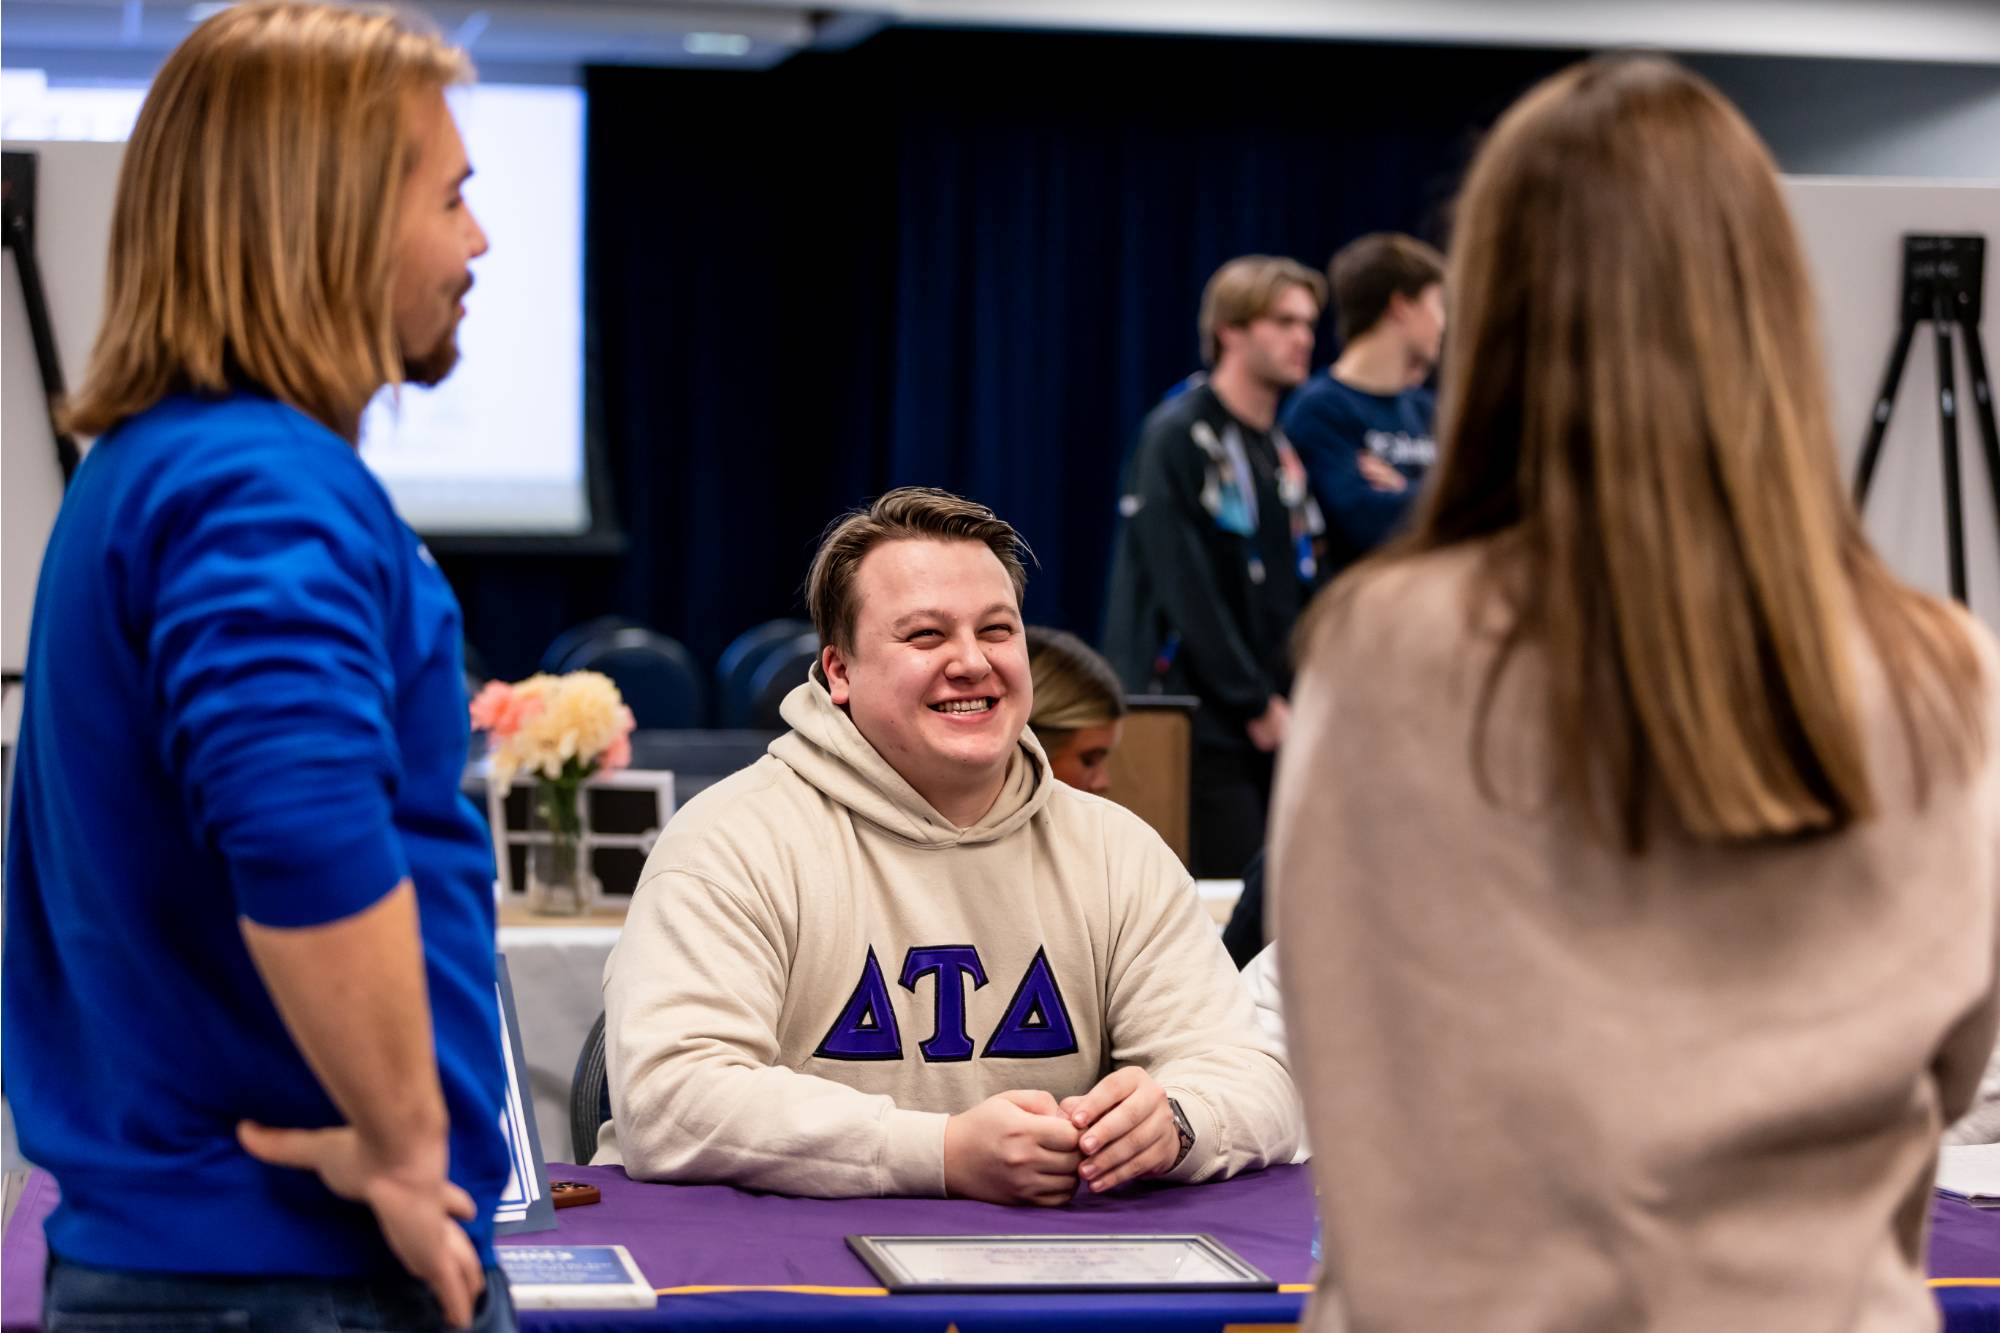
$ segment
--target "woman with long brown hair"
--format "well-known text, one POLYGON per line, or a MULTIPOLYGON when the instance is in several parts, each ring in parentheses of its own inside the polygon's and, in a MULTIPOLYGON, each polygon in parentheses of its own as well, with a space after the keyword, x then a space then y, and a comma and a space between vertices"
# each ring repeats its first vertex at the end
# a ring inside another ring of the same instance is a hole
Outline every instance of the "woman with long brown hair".
POLYGON ((1316 1155, 1329 1267, 1313 1326, 1398 1330, 1934 1328, 1922 1257, 1938 1133, 1969 1105, 1995 1037, 1995 849, 2000 840, 1993 640, 1966 615, 1898 584, 1868 545, 1838 477, 1810 288, 1769 155, 1740 115, 1707 84, 1664 58, 1615 56, 1582 63, 1540 84, 1502 118, 1471 169, 1456 222, 1438 470, 1408 537, 1334 586, 1309 623, 1275 815, 1272 869, 1292 1050, 1316 1155))

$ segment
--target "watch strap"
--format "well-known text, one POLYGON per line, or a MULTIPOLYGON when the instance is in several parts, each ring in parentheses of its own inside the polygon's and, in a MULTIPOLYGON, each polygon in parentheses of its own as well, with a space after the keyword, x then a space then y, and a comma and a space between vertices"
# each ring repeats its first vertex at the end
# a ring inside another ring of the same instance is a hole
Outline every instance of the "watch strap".
POLYGON ((1169 1170, 1178 1169, 1196 1143, 1196 1136, 1188 1119, 1177 1099, 1169 1097, 1168 1102, 1175 1125, 1179 1143, 1177 1154, 1169 1170))

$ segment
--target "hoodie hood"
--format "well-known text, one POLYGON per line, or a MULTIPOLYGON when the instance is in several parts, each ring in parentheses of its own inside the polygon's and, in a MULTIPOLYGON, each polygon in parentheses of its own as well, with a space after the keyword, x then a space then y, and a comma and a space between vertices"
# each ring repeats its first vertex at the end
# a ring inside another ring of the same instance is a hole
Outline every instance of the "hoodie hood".
POLYGON ((767 752, 829 798, 898 839, 920 846, 943 847, 980 844, 1004 838, 1030 821, 1047 802, 1055 785, 1046 756, 1029 728, 1024 727, 996 801, 978 823, 963 830, 937 812, 862 736, 846 712, 833 703, 818 664, 813 664, 807 681, 795 688, 782 702, 781 717, 793 730, 771 743, 767 752))

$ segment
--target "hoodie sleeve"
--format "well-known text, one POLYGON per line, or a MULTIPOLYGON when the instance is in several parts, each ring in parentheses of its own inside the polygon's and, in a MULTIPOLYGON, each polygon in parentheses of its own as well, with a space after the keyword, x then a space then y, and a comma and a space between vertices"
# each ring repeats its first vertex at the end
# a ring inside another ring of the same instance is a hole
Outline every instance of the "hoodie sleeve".
POLYGON ((1141 1066, 1179 1102, 1197 1136, 1194 1148, 1168 1178, 1191 1182, 1230 1177, 1242 1171, 1290 1161, 1299 1145, 1302 1124, 1298 1099, 1284 1062, 1282 1044, 1259 1026, 1248 989, 1234 967, 1184 868, 1150 828, 1115 806, 1107 812, 1107 844, 1113 896, 1114 930, 1105 991, 1111 1064, 1141 1066))
POLYGON ((767 903, 684 870, 669 870, 641 884, 605 974, 606 1055, 617 1152, 630 1177, 651 1181, 722 1183, 810 1197, 942 1196, 945 1114, 901 1109, 891 1099, 777 1066, 778 1026, 788 967, 784 933, 767 903))

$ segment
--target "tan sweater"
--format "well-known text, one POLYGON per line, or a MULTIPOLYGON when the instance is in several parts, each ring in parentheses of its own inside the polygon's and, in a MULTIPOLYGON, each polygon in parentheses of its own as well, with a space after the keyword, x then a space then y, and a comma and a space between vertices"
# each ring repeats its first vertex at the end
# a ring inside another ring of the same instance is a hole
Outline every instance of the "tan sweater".
MULTIPOLYGON (((1694 845, 1664 821, 1644 858, 1623 857, 1550 800, 1537 723, 1543 676, 1531 656, 1511 666, 1491 713, 1495 806, 1477 791, 1468 760, 1471 717, 1492 641, 1469 632, 1464 608, 1478 549, 1435 554, 1389 570, 1363 589, 1350 620, 1323 631, 1299 686, 1275 804, 1271 880, 1294 1073, 1305 1096, 1330 1269, 1308 1327, 1496 1333, 1619 1330, 1931 1330, 1938 1319, 1924 1280, 1925 1225, 1941 1128, 1968 1106, 1995 1035, 1996 844, 2000 842, 2000 729, 1969 784, 1939 778, 1924 809, 1915 808, 1908 755, 1878 664, 1858 651, 1856 669, 1880 817, 1834 838, 1731 849, 1694 845)), ((1986 667, 1991 716, 1994 646, 1967 617, 1986 667)))
POLYGON ((759 763, 703 792, 675 817, 651 854, 605 978, 608 1066, 614 1121, 601 1132, 597 1163, 621 1163, 636 1179, 722 1182, 809 1196, 942 1195, 945 1119, 1005 1089, 1044 1089, 1058 1099, 1086 1091, 1115 1066, 1141 1065, 1181 1103, 1198 1140, 1173 1177, 1199 1181, 1290 1158, 1300 1133, 1294 1091, 1275 1044, 1260 1034, 1246 993, 1183 868, 1154 832, 1128 811, 1055 782, 1033 737, 1025 735, 999 800, 979 825, 962 831, 937 814, 878 756, 817 681, 798 687, 782 710, 792 728, 759 763))

